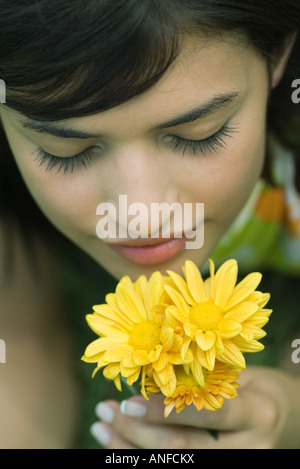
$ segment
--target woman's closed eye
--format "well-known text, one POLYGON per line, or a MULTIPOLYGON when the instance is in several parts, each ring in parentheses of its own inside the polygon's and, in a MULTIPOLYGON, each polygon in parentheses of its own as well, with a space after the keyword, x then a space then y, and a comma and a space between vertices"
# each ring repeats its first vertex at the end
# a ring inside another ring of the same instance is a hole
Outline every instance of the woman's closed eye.
POLYGON ((57 173, 62 172, 65 174, 68 173, 72 173, 74 170, 82 168, 86 169, 91 163, 96 156, 96 153, 99 154, 99 147, 95 146, 88 148, 82 152, 73 156, 67 157, 62 157, 56 156, 47 152, 40 147, 36 151, 36 156, 35 161, 41 166, 46 166, 46 171, 51 171, 55 169, 57 170, 57 173))
MULTIPOLYGON (((226 139, 232 136, 232 134, 236 132, 236 127, 232 125, 226 124, 218 131, 205 139, 193 140, 174 135, 168 135, 165 140, 172 147, 172 151, 180 152, 183 156, 187 151, 191 154, 196 155, 200 153, 204 155, 208 153, 214 153, 222 148, 226 148, 227 144, 226 139)), ((99 150, 102 150, 97 146, 93 146, 75 155, 62 157, 51 154, 40 147, 37 148, 35 161, 41 166, 45 166, 45 170, 49 172, 56 169, 57 173, 61 172, 65 173, 71 173, 78 169, 86 169, 99 154, 99 150)))
POLYGON ((174 135, 168 135, 168 142, 173 145, 173 150, 182 153, 183 155, 188 152, 194 155, 200 153, 205 154, 210 153, 214 153, 222 148, 226 148, 227 144, 226 139, 230 137, 237 132, 237 127, 229 124, 225 124, 221 129, 212 135, 204 139, 194 140, 181 137, 174 135))

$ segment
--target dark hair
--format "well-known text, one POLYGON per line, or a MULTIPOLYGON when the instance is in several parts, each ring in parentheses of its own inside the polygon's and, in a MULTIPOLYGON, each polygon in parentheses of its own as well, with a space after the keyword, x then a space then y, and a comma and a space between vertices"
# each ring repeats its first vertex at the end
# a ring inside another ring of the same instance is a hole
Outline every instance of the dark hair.
MULTIPOLYGON (((147 90, 159 80, 179 54, 183 35, 198 31, 208 34, 221 35, 227 31, 241 31, 266 58, 270 66, 283 49, 287 37, 299 28, 300 18, 300 0, 101 0, 9 0, 0 0, 0 77, 6 84, 8 106, 32 118, 43 120, 57 120, 86 115, 106 110, 122 103, 147 90)), ((288 122, 281 111, 279 116, 269 108, 270 123, 284 139, 287 132, 281 128, 288 122)), ((291 98, 282 92, 288 82, 290 96, 292 79, 297 78, 295 64, 288 68, 291 77, 276 92, 275 106, 279 107, 279 97, 283 96, 285 102, 291 102, 291 98)), ((1 149, 0 160, 8 157, 7 152, 1 149)), ((295 57, 299 59, 299 42, 295 47, 295 57)), ((287 144, 293 140, 286 140, 287 144)))
POLYGON ((276 0, 229 0, 91 0, 87 2, 82 0, 13 0, 0 0, 1 13, 0 22, 0 77, 5 81, 7 88, 7 105, 33 118, 55 120, 81 116, 111 108, 143 92, 156 83, 180 52, 181 36, 198 30, 215 34, 235 30, 243 31, 258 50, 270 60, 280 52, 288 35, 299 28, 300 14, 299 0, 280 1, 276 0))

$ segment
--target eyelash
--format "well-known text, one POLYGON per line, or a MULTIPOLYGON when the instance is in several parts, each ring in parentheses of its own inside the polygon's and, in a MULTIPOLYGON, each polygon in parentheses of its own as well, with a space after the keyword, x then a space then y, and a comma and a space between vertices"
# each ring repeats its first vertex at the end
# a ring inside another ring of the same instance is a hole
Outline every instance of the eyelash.
POLYGON ((201 152, 204 156, 208 153, 215 153, 222 148, 225 149, 227 144, 224 140, 224 138, 232 137, 232 133, 236 133, 237 129, 233 125, 225 124, 221 129, 211 136, 205 139, 199 140, 189 140, 178 136, 172 135, 169 136, 169 141, 173 146, 173 151, 177 151, 183 154, 183 157, 187 150, 194 155, 201 152))
MULTIPOLYGON (((217 132, 208 138, 200 140, 193 140, 185 139, 181 137, 173 135, 168 135, 169 141, 173 147, 172 151, 180 152, 184 156, 187 150, 188 151, 193 154, 201 153, 204 155, 208 153, 215 153, 221 148, 226 148, 227 144, 224 140, 224 138, 232 137, 232 134, 236 132, 236 128, 227 124, 226 124, 217 132)), ((87 169, 94 157, 94 151, 98 149, 98 147, 91 147, 80 153, 71 157, 59 157, 51 154, 39 147, 36 152, 37 156, 35 161, 41 166, 46 165, 46 171, 51 171, 55 168, 57 168, 57 173, 63 171, 64 174, 69 173, 73 173, 74 170, 81 168, 87 169)))
POLYGON ((71 157, 59 157, 51 154, 39 147, 36 152, 36 157, 35 161, 41 166, 46 165, 46 171, 51 171, 55 168, 57 168, 57 173, 63 171, 65 175, 67 173, 71 173, 75 170, 83 167, 85 170, 90 165, 93 159, 96 148, 94 147, 89 148, 79 154, 75 155, 71 157))

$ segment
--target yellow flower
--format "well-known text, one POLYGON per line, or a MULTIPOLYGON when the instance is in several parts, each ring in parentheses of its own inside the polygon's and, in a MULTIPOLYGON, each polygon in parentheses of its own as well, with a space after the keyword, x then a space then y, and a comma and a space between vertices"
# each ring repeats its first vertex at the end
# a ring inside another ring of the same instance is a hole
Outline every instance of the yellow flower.
POLYGON ((118 389, 121 390, 120 376, 124 377, 131 386, 142 374, 142 393, 146 397, 143 384, 148 370, 150 367, 154 378, 159 384, 165 395, 171 395, 176 387, 176 379, 173 365, 187 363, 193 360, 192 354, 188 352, 183 360, 180 351, 184 341, 165 321, 165 293, 163 288, 164 280, 160 272, 154 272, 148 282, 145 276, 140 276, 134 284, 128 276, 123 277, 117 286, 115 292, 105 296, 106 304, 94 306, 94 313, 87 316, 87 321, 92 330, 100 336, 86 348, 83 358, 84 361, 97 364, 94 374, 104 366, 104 376, 114 381, 118 389))
MULTIPOLYGON (((188 405, 194 404, 198 412, 204 408, 208 410, 213 411, 220 409, 223 405, 224 399, 231 399, 237 396, 236 388, 239 386, 236 382, 238 378, 238 374, 234 368, 224 363, 216 362, 214 370, 212 371, 205 370, 205 383, 203 387, 199 385, 192 374, 186 374, 183 366, 176 367, 176 376, 177 384, 172 396, 167 397, 164 402, 165 406, 164 416, 168 417, 174 407, 178 414, 188 405)), ((159 392, 159 388, 151 378, 147 378, 145 385, 148 393, 152 394, 159 392)))
POLYGON ((262 278, 261 274, 256 272, 250 274, 237 284, 238 267, 236 260, 229 260, 222 265, 215 274, 214 262, 210 261, 210 277, 204 281, 198 269, 192 261, 186 261, 183 271, 185 278, 170 270, 167 277, 158 272, 153 273, 149 279, 142 275, 134 282, 127 276, 123 277, 117 286, 115 292, 106 295, 104 304, 94 306, 94 312, 86 317, 90 327, 100 337, 87 346, 82 360, 96 365, 93 375, 102 367, 104 376, 114 381, 117 387, 121 392, 121 378, 125 379, 130 386, 140 378, 141 394, 148 400, 148 394, 160 392, 165 396, 165 417, 169 415, 174 407, 178 413, 186 406, 193 403, 198 410, 205 408, 213 411, 221 408, 225 399, 230 399, 236 396, 238 373, 246 367, 243 352, 258 352, 265 347, 258 341, 266 335, 262 329, 268 321, 272 310, 264 308, 269 301, 270 295, 256 290, 262 278))
POLYGON ((185 280, 175 272, 167 271, 173 283, 167 282, 164 287, 170 298, 171 305, 167 306, 165 313, 168 323, 178 335, 190 338, 184 342, 185 346, 181 350, 181 356, 183 360, 187 351, 193 351, 193 373, 199 385, 204 385, 202 367, 210 371, 214 369, 216 359, 241 369, 245 368, 245 360, 242 352, 257 352, 265 348, 258 340, 265 336, 265 332, 261 329, 267 322, 272 310, 263 309, 269 299, 270 295, 255 291, 262 278, 261 273, 251 273, 236 285, 238 270, 237 261, 229 260, 222 265, 215 274, 214 263, 210 260, 210 276, 207 280, 203 281, 201 274, 193 262, 187 260, 184 268, 185 280))

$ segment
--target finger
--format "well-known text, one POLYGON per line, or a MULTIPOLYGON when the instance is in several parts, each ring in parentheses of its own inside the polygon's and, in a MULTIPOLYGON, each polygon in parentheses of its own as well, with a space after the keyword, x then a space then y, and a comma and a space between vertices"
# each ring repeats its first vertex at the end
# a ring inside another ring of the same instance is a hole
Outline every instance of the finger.
POLYGON ((136 449, 136 447, 132 446, 129 442, 120 437, 116 432, 105 423, 95 422, 91 427, 90 431, 92 435, 99 444, 102 447, 106 449, 136 449))
POLYGON ((241 430, 246 430, 252 428, 256 422, 253 417, 257 412, 253 413, 253 406, 259 406, 260 396, 252 390, 249 393, 245 387, 238 396, 231 400, 225 400, 222 408, 216 411, 209 411, 205 409, 198 411, 194 405, 186 406, 178 415, 174 409, 166 419, 164 416, 164 397, 156 395, 150 397, 149 401, 145 401, 141 396, 136 396, 125 401, 121 405, 121 410, 123 414, 143 421, 154 423, 162 423, 168 425, 182 425, 191 426, 199 428, 207 428, 219 430, 228 430, 232 431, 241 430))
POLYGON ((110 425, 102 423, 97 423, 92 426, 94 438, 104 447, 108 449, 135 449, 139 448, 152 449, 229 449, 246 448, 250 440, 248 432, 219 432, 217 441, 207 430, 198 428, 184 427, 184 432, 181 425, 166 425, 149 423, 125 416, 119 412, 117 403, 111 402, 102 403, 97 412, 110 421, 110 425))
MULTIPOLYGON (((218 431, 218 439, 216 440, 206 429, 180 425, 156 423, 145 420, 146 416, 133 418, 126 416, 120 412, 120 407, 118 403, 113 401, 108 401, 97 406, 97 412, 102 420, 106 419, 110 423, 104 427, 111 437, 105 446, 106 448, 125 449, 135 448, 158 449, 236 449, 261 447, 264 435, 256 429, 237 431, 218 431)), ((199 413, 196 409, 194 413, 199 413)))
POLYGON ((165 425, 151 423, 134 418, 129 417, 121 413, 119 403, 112 401, 106 401, 97 405, 96 410, 96 414, 101 420, 107 424, 106 428, 113 437, 114 439, 113 443, 109 442, 106 447, 111 448, 111 444, 115 444, 118 440, 122 442, 126 441, 132 447, 149 449, 156 448, 161 449, 168 448, 169 441, 172 439, 176 442, 177 434, 171 426, 166 427, 165 425))

